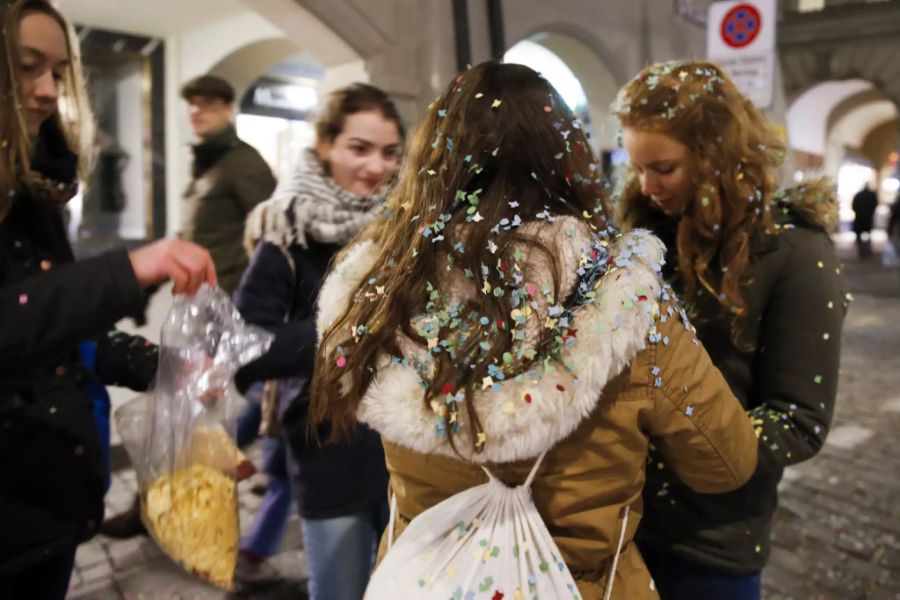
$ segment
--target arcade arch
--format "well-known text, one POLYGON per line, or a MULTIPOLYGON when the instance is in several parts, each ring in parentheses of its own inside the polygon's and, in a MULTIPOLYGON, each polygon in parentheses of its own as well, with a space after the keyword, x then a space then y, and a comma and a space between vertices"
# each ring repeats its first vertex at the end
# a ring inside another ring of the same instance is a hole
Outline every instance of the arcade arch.
MULTIPOLYGON (((575 35, 550 30, 535 33, 510 47, 506 55, 507 59, 534 66, 540 71, 540 64, 532 64, 528 62, 527 54, 518 52, 519 49, 534 45, 556 57, 566 68, 574 81, 565 81, 562 83, 572 89, 571 95, 583 97, 583 106, 572 107, 586 123, 594 149, 600 153, 612 153, 617 147, 615 123, 610 114, 610 108, 620 87, 624 82, 621 78, 593 47, 575 35)), ((560 87, 552 74, 548 72, 547 76, 551 82, 560 87)), ((566 96, 566 90, 560 89, 561 93, 566 96)))

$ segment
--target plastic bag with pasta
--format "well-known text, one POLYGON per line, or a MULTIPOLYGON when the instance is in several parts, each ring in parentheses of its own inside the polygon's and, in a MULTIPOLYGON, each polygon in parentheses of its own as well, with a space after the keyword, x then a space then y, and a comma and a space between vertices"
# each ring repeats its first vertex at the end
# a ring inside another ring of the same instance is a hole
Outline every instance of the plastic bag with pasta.
POLYGON ((119 430, 136 471, 142 500, 142 517, 148 530, 163 550, 189 572, 223 589, 231 590, 239 542, 239 525, 236 482, 248 461, 235 444, 235 422, 242 401, 231 381, 238 368, 264 354, 271 343, 272 335, 264 330, 245 324, 225 292, 204 285, 193 297, 177 296, 162 328, 159 365, 153 391, 126 404, 115 413, 119 430))

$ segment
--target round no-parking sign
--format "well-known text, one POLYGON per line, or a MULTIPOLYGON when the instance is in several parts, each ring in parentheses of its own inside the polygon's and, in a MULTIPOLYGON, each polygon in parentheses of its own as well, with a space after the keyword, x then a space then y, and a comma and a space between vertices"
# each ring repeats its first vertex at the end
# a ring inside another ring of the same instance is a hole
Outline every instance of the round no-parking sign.
POLYGON ((760 33, 762 23, 760 13, 752 3, 739 3, 726 12, 721 21, 720 34, 724 43, 734 49, 742 48, 753 42, 760 33))

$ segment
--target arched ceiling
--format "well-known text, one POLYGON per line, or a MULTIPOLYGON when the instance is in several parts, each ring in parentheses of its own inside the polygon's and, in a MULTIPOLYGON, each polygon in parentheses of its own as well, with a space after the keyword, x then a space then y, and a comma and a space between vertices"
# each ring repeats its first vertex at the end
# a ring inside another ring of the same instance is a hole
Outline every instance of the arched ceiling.
POLYGON ((129 0, 116 0, 114 9, 109 0, 59 0, 58 7, 65 16, 74 22, 86 24, 110 30, 159 37, 181 33, 210 22, 239 14, 248 8, 241 0, 155 0, 151 1, 129 0))
POLYGON ((897 107, 892 101, 885 99, 860 105, 846 113, 841 119, 836 122, 829 133, 829 137, 838 140, 844 145, 853 148, 861 148, 867 136, 875 129, 897 119, 897 107))
POLYGON ((858 79, 850 79, 841 81, 828 81, 817 84, 803 93, 790 105, 786 117, 789 141, 792 148, 812 154, 821 156, 825 153, 828 115, 844 100, 856 94, 874 89, 874 85, 869 81, 858 79))
POLYGON ((534 33, 527 39, 547 49, 563 61, 580 83, 587 99, 592 131, 592 142, 596 149, 610 150, 616 147, 616 126, 610 116, 610 107, 620 86, 613 71, 600 54, 591 46, 584 42, 582 38, 555 30, 534 33))
MULTIPOLYGON (((179 36, 235 18, 252 14, 261 22, 281 33, 287 43, 293 43, 295 55, 299 47, 314 53, 317 62, 325 66, 340 65, 360 58, 346 39, 322 22, 318 17, 295 0, 115 0, 114 10, 110 0, 58 0, 60 10, 73 22, 105 29, 154 37, 179 36)), ((223 39, 221 46, 231 49, 235 40, 223 39)), ((278 60, 289 55, 282 53, 278 60)))
POLYGON ((890 163, 890 154, 897 150, 898 130, 900 126, 900 121, 894 120, 886 122, 874 128, 866 137, 862 144, 862 153, 867 156, 870 162, 877 167, 884 167, 890 163))
POLYGON ((242 47, 232 52, 210 68, 209 72, 225 79, 233 85, 239 99, 244 92, 260 75, 286 59, 297 56, 297 46, 285 38, 276 38, 256 42, 242 47))

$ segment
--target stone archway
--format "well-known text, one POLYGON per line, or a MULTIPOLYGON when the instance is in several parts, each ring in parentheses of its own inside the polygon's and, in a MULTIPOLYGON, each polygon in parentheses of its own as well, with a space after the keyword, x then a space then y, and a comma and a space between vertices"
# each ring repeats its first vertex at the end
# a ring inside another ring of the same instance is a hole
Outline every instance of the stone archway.
POLYGON ((796 98, 820 82, 832 80, 863 79, 873 82, 890 98, 896 102, 900 101, 900 5, 894 2, 881 2, 862 5, 831 6, 826 12, 785 14, 779 23, 778 48, 784 84, 788 98, 796 98))
MULTIPOLYGON (((260 17, 272 25, 271 35, 248 40, 238 44, 227 54, 218 58, 208 71, 226 78, 233 83, 240 96, 253 81, 277 63, 302 53, 306 54, 326 70, 326 82, 334 76, 329 71, 337 73, 348 70, 358 73, 356 66, 366 55, 359 52, 354 45, 353 31, 347 29, 346 25, 355 21, 346 16, 343 21, 336 20, 331 10, 324 10, 324 4, 297 0, 241 0, 260 17)), ((333 2, 328 5, 335 5, 341 2, 333 2)))
POLYGON ((810 155, 824 156, 829 120, 837 107, 846 106, 847 99, 858 98, 862 94, 866 95, 875 91, 874 83, 863 79, 848 79, 843 81, 820 81, 794 97, 787 110, 786 117, 789 143, 793 149, 810 155))
POLYGON ((238 98, 242 97, 249 86, 274 65, 286 59, 297 55, 300 51, 296 44, 285 38, 272 38, 251 43, 232 52, 220 60, 208 71, 232 83, 238 98))
MULTIPOLYGON (((876 164, 883 160, 881 151, 869 156, 864 142, 873 130, 897 119, 897 107, 891 98, 877 85, 871 81, 856 78, 837 81, 824 81, 816 83, 797 96, 791 104, 787 112, 788 135, 791 147, 796 154, 796 165, 804 171, 819 171, 836 178, 840 166, 846 157, 851 155, 876 164)), ((880 147, 880 143, 869 147, 880 147)))
POLYGON ((897 148, 898 106, 879 89, 873 89, 853 95, 839 103, 828 116, 826 134, 827 140, 844 129, 856 135, 851 146, 854 152, 863 157, 878 170, 886 161, 890 152, 897 148))
POLYGON ((625 69, 623 63, 612 50, 603 43, 593 34, 586 30, 567 23, 555 23, 551 22, 543 24, 521 39, 531 39, 545 37, 549 39, 549 43, 558 45, 558 53, 564 61, 579 68, 583 65, 585 72, 575 72, 580 77, 590 77, 590 73, 587 69, 594 68, 602 71, 604 75, 619 86, 624 85, 632 74, 625 69))
MULTIPOLYGON (((854 105, 847 105, 836 115, 827 132, 826 143, 825 166, 826 170, 833 172, 839 167, 845 156, 851 155, 860 158, 873 167, 876 171, 880 170, 892 148, 882 148, 883 139, 872 144, 872 134, 878 130, 897 122, 898 111, 894 102, 883 96, 879 97, 875 96, 873 100, 867 100, 854 105)), ((895 139, 890 141, 895 143, 895 139)))
POLYGON ((590 36, 583 32, 575 32, 571 28, 551 27, 533 33, 524 39, 535 43, 550 51, 562 60, 580 82, 586 96, 588 105, 587 109, 590 116, 593 141, 596 151, 612 151, 617 147, 616 136, 617 129, 614 121, 610 115, 610 107, 620 87, 624 82, 624 75, 616 70, 616 63, 611 63, 604 59, 603 54, 596 49, 599 44, 590 42, 590 36))

